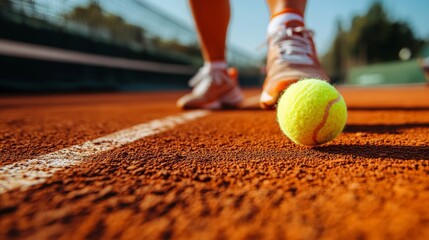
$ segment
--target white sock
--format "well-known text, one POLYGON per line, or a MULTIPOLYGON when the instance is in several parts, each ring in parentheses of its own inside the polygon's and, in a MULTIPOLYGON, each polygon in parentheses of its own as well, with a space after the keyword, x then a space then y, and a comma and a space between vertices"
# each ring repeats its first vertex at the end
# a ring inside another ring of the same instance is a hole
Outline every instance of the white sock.
POLYGON ((227 63, 224 61, 215 61, 211 62, 206 62, 204 63, 204 67, 210 69, 227 69, 227 63))
POLYGON ((285 13, 278 15, 271 19, 268 26, 267 31, 268 36, 272 35, 277 32, 278 29, 284 26, 285 23, 291 21, 297 21, 304 22, 304 21, 303 17, 298 14, 294 13, 285 13))

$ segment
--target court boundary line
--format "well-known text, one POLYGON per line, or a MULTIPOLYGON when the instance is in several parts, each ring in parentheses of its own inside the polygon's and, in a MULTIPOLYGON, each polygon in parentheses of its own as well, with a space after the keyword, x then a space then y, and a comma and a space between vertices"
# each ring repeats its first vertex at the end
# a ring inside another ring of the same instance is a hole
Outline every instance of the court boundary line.
POLYGON ((131 143, 144 138, 150 136, 169 130, 175 127, 206 116, 210 114, 210 111, 204 110, 196 110, 159 119, 156 119, 149 122, 140 124, 91 140, 85 142, 81 144, 69 147, 31 159, 10 164, 0 167, 0 194, 2 194, 16 189, 25 190, 32 186, 41 184, 54 175, 58 171, 70 166, 74 166, 85 162, 88 158, 96 155, 131 143))

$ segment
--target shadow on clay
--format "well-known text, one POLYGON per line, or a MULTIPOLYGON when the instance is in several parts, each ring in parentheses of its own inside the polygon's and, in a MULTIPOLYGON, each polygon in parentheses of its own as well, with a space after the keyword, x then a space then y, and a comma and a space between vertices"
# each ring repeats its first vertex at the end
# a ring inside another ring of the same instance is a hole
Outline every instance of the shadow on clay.
MULTIPOLYGON (((423 146, 410 146, 380 145, 369 144, 365 145, 347 144, 336 144, 338 145, 319 146, 314 148, 314 150, 327 153, 345 155, 349 155, 370 158, 388 158, 406 160, 429 160, 429 148, 427 145, 423 146)), ((357 138, 371 138, 371 136, 365 136, 365 134, 399 134, 407 129, 422 128, 429 128, 429 123, 406 123, 402 124, 380 124, 370 125, 348 124, 344 130, 345 133, 361 133, 357 138)))
POLYGON ((429 148, 426 146, 400 146, 378 145, 364 145, 342 144, 336 145, 320 146, 312 148, 315 150, 326 153, 342 155, 347 155, 360 157, 367 158, 397 159, 404 160, 429 160, 429 148))
POLYGON ((375 106, 373 107, 365 107, 351 106, 347 108, 349 112, 350 111, 429 111, 429 106, 411 107, 392 106, 380 107, 375 106))
POLYGON ((416 128, 429 128, 429 123, 405 123, 403 124, 376 124, 372 125, 358 124, 347 124, 343 132, 346 133, 359 133, 357 132, 365 133, 394 134, 398 134, 404 131, 404 130, 416 128))

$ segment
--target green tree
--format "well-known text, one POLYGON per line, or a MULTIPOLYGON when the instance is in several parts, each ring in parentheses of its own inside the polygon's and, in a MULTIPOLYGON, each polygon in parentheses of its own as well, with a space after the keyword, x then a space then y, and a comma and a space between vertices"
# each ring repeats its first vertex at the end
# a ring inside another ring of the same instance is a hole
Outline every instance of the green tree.
POLYGON ((88 5, 76 7, 64 15, 64 19, 77 23, 79 23, 91 29, 91 34, 104 33, 107 31, 109 34, 109 38, 115 41, 127 44, 136 43, 145 48, 149 46, 159 50, 174 52, 193 57, 200 57, 200 51, 198 45, 194 44, 185 45, 174 39, 169 40, 156 36, 146 40, 145 34, 145 30, 139 26, 128 23, 120 16, 105 12, 99 4, 95 1, 91 1, 88 5))
POLYGON ((325 68, 331 77, 333 83, 337 82, 344 78, 345 73, 347 52, 346 39, 346 34, 344 31, 340 20, 337 20, 337 29, 336 36, 332 44, 331 48, 329 52, 323 56, 322 61, 325 68))
POLYGON ((78 23, 79 23, 90 28, 94 32, 104 31, 108 31, 110 34, 110 38, 116 41, 128 43, 133 42, 144 43, 144 29, 138 26, 127 23, 121 16, 119 16, 105 12, 100 5, 96 2, 92 1, 86 6, 78 6, 74 8, 71 12, 64 14, 64 19, 78 23))
POLYGON ((425 43, 414 35, 412 30, 406 22, 394 21, 389 18, 383 6, 380 2, 375 2, 369 9, 365 15, 353 17, 351 26, 348 31, 343 31, 339 27, 335 38, 329 50, 322 59, 322 62, 331 76, 338 76, 341 78, 346 69, 351 66, 398 60, 398 54, 401 49, 405 47, 410 49, 414 57, 425 43))

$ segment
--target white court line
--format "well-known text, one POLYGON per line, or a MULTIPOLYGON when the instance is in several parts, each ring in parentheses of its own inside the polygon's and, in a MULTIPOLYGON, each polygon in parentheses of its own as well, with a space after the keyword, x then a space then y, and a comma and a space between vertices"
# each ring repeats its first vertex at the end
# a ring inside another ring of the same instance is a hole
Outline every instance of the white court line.
POLYGON ((0 194, 16 189, 24 190, 31 186, 43 183, 56 172, 70 166, 76 165, 81 163, 87 158, 95 155, 133 142, 148 136, 163 132, 167 130, 172 129, 176 126, 208 115, 211 112, 203 110, 195 110, 197 111, 188 112, 178 115, 155 120, 112 133, 112 134, 66 148, 32 159, 7 165, 0 167, 0 194))

